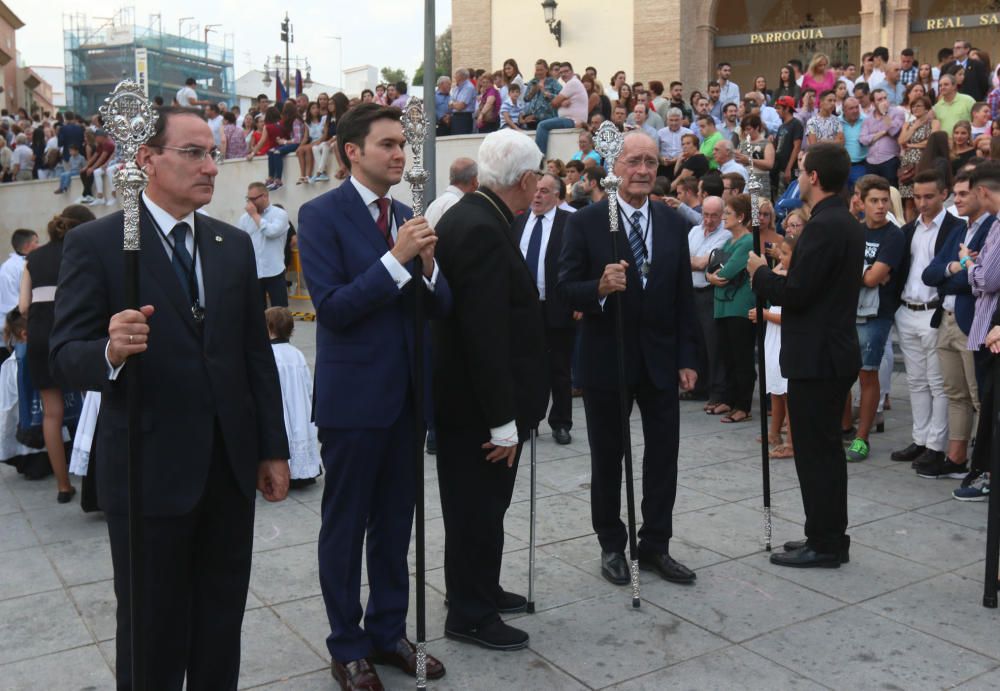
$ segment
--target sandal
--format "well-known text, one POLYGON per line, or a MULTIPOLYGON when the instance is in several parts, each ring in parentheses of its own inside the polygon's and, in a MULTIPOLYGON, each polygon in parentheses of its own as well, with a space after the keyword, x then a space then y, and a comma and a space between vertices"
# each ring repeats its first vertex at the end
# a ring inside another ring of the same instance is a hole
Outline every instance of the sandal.
MULTIPOLYGON (((768 441, 769 445, 774 446, 782 445, 784 440, 781 434, 773 435, 768 434, 768 441)), ((756 443, 760 444, 762 440, 761 435, 757 435, 755 439, 756 443)))
POLYGON ((730 424, 740 423, 752 420, 752 416, 748 413, 737 409, 726 415, 721 419, 721 423, 730 424), (736 417, 737 414, 742 414, 742 417, 736 417))
POLYGON ((297 180, 296 185, 299 185, 310 182, 308 181, 310 180, 306 177, 301 177, 297 180))
POLYGON ((706 411, 707 414, 712 415, 721 415, 730 413, 733 409, 727 405, 723 403, 719 403, 709 410, 706 411))
POLYGON ((782 445, 777 446, 771 451, 770 456, 771 458, 784 459, 794 458, 794 449, 790 446, 782 444, 782 445))
POLYGON ((708 400, 703 407, 704 412, 709 413, 712 409, 721 404, 717 401, 708 400))

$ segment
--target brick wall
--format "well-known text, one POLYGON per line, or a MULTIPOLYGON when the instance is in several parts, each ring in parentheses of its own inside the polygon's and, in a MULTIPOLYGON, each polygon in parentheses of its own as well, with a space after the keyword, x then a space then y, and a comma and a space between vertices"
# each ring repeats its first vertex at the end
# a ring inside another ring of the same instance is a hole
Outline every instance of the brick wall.
POLYGON ((454 70, 460 67, 498 69, 500 65, 492 66, 492 0, 452 0, 452 65, 454 70))

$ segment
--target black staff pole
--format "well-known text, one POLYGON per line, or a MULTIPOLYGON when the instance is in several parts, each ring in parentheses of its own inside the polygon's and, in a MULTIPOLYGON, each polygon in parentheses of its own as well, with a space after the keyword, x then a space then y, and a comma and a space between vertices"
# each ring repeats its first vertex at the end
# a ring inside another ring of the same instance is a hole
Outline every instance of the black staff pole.
POLYGON ((987 542, 984 585, 983 606, 989 608, 998 608, 998 566, 1000 566, 1000 499, 997 495, 997 478, 1000 478, 1000 414, 1000 362, 994 361, 988 376, 992 378, 993 394, 992 424, 991 429, 992 434, 990 460, 990 479, 991 489, 988 500, 987 527, 987 542))

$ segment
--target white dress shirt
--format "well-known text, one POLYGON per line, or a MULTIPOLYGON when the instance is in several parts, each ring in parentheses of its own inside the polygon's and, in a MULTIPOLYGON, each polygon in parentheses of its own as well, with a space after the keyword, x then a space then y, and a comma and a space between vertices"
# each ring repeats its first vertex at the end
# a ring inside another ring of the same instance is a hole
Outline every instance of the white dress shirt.
MULTIPOLYGON (((989 215, 986 211, 983 211, 980 216, 968 225, 963 245, 968 246, 974 236, 982 224, 989 215)), ((955 312, 956 295, 947 295, 943 298, 942 305, 943 309, 950 312, 955 312)), ((951 275, 950 270, 946 264, 945 272, 946 277, 951 275)))
POLYGON ((925 285, 922 279, 922 274, 935 255, 934 249, 946 212, 943 208, 929 224, 925 224, 922 215, 917 218, 914 234, 910 245, 911 261, 908 276, 902 294, 902 301, 915 304, 924 304, 932 302, 938 298, 937 288, 925 285))
POLYGON ((545 260, 547 247, 550 238, 556 212, 556 207, 554 207, 540 217, 529 211, 524 230, 520 239, 520 251, 527 260, 527 253, 537 219, 541 218, 542 222, 541 233, 541 242, 537 270, 535 278, 540 300, 544 301, 546 297, 545 284, 545 260))
POLYGON ((743 177, 745 182, 749 182, 749 176, 745 167, 734 160, 731 159, 719 167, 721 174, 738 173, 743 177))
MULTIPOLYGON (((380 259, 400 291, 411 279, 410 273, 393 255, 388 249, 380 259)), ((377 221, 379 214, 379 210, 377 202, 381 197, 358 181, 354 176, 348 178, 361 197, 363 202, 369 210, 373 220, 377 221)), ((384 198, 390 199, 389 214, 389 230, 395 244, 398 237, 398 230, 392 210, 391 199, 388 195, 384 198)), ((424 278, 425 282, 429 289, 433 290, 439 273, 438 264, 435 260, 431 279, 424 278)))
POLYGON ((4 316, 18 306, 21 280, 27 258, 12 251, 9 256, 0 267, 0 309, 4 316))
MULTIPOLYGON (((619 192, 617 196, 620 213, 620 222, 624 225, 619 229, 625 233, 625 239, 628 250, 628 256, 623 258, 631 265, 635 265, 635 259, 631 251, 629 234, 632 228, 632 216, 636 210, 640 212, 639 222, 640 232, 645 232, 647 228, 647 222, 649 222, 649 232, 645 234, 645 241, 647 262, 652 262, 653 256, 653 249, 652 245, 653 239, 652 224, 649 216, 650 210, 648 197, 638 209, 625 202, 619 192)), ((640 273, 641 286, 645 289, 647 282, 647 278, 640 273)), ((607 297, 600 298, 599 303, 603 310, 607 297)))
POLYGON ((285 271, 284 253, 289 227, 289 217, 284 209, 271 205, 261 212, 259 224, 246 212, 238 219, 237 226, 249 235, 254 249, 258 278, 262 279, 282 275, 285 271))
POLYGON ((676 132, 672 130, 668 127, 663 128, 658 131, 657 136, 661 157, 669 159, 675 159, 680 155, 682 148, 682 137, 687 134, 693 134, 692 130, 686 127, 680 126, 676 132))
MULTIPOLYGON (((716 229, 706 235, 703 226, 699 225, 694 226, 688 233, 689 256, 693 258, 710 255, 713 250, 722 247, 732 236, 731 232, 727 230, 720 224, 716 229)), ((700 271, 692 271, 692 280, 694 288, 705 288, 711 286, 705 277, 705 270, 700 271)))
POLYGON ((216 148, 217 147, 221 146, 221 137, 224 120, 221 114, 213 118, 208 118, 207 121, 213 136, 216 148))
POLYGON ((445 212, 449 209, 463 197, 464 193, 457 187, 453 185, 449 185, 443 193, 428 206, 424 215, 428 223, 432 228, 435 227, 445 212))

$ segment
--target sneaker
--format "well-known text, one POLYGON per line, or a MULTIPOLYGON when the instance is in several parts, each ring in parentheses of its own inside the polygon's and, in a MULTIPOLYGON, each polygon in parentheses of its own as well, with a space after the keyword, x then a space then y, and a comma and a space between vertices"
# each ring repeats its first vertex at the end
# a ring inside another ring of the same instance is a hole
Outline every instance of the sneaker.
POLYGON ((968 473, 968 465, 966 461, 959 465, 946 457, 944 457, 939 460, 933 459, 919 465, 916 471, 918 476, 928 479, 939 479, 943 478, 964 479, 968 473))
POLYGON ((868 443, 866 440, 859 438, 855 438, 845 453, 847 462, 860 462, 865 460, 869 457, 870 448, 868 443))
POLYGON ((963 481, 961 486, 953 491, 953 497, 959 501, 974 502, 983 502, 988 498, 990 489, 989 485, 990 483, 988 475, 978 470, 971 470, 963 481))
POLYGON ((268 191, 274 191, 278 188, 277 187, 276 183, 272 181, 272 182, 267 183, 265 186, 268 191))
POLYGON ((108 206, 113 206, 116 204, 117 200, 115 197, 111 197, 106 200, 105 205, 108 206))
POLYGON ((95 203, 95 197, 88 195, 84 195, 86 196, 81 197, 79 203, 86 205, 91 205, 95 203))
POLYGON ((325 173, 321 172, 314 176, 316 182, 327 182, 330 180, 329 176, 325 173))

